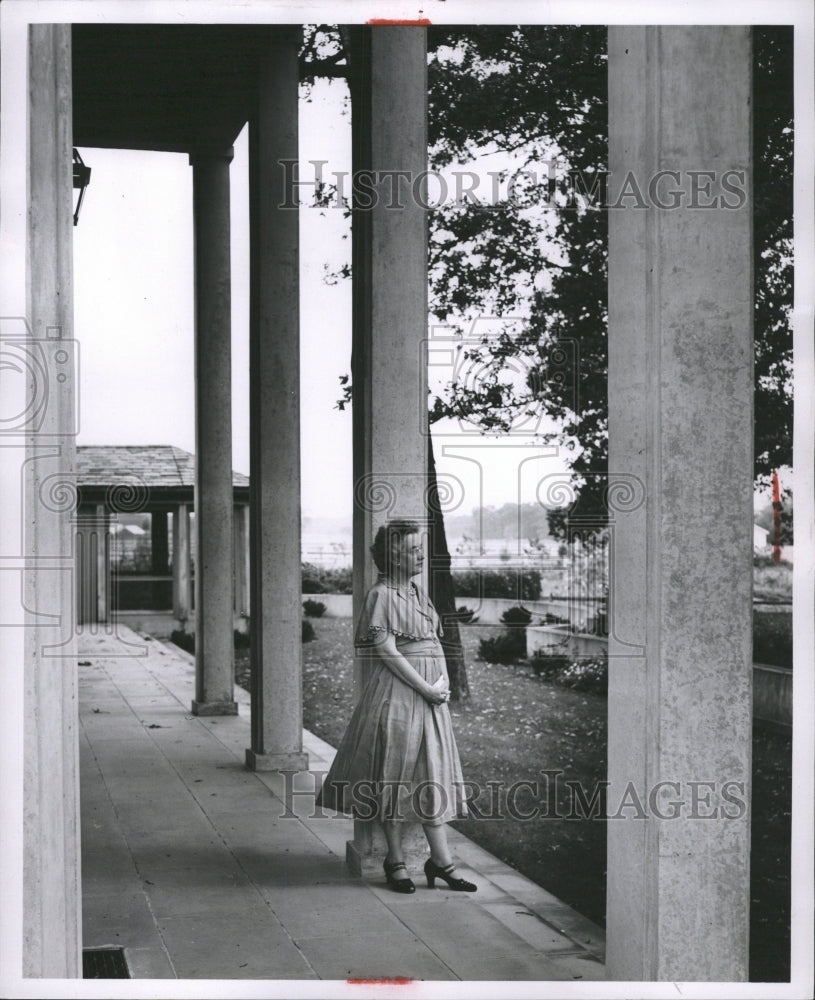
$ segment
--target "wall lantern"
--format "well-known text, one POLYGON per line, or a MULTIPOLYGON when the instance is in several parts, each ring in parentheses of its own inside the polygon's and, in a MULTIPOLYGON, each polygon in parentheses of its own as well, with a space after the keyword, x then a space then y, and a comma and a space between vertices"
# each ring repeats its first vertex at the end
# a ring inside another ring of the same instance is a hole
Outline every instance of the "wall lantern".
POLYGON ((91 170, 83 161, 77 149, 73 148, 73 188, 79 192, 74 212, 73 219, 74 226, 78 225, 78 219, 86 188, 90 182, 91 170))

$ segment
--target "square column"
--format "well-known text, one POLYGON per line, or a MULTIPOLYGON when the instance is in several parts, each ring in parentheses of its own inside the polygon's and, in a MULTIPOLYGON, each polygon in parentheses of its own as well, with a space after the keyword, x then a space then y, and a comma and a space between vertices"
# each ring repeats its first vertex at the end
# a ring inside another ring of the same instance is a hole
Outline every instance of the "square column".
POLYGON ((249 532, 249 506, 245 504, 237 504, 234 508, 233 520, 234 526, 234 606, 233 610, 236 617, 250 614, 250 577, 249 532))
POLYGON ((183 623, 189 619, 192 608, 191 587, 190 523, 189 508, 188 504, 179 504, 173 512, 173 545, 172 560, 173 582, 173 609, 174 617, 183 623))
POLYGON ((77 625, 94 625, 107 621, 109 602, 109 553, 108 516, 104 503, 80 508, 74 518, 76 571, 75 575, 77 600, 77 625))
POLYGON ((748 975, 752 655, 753 335, 751 148, 751 43, 749 27, 612 27, 609 32, 610 179, 609 190, 609 348, 610 476, 637 476, 641 500, 616 507, 612 541, 609 700, 607 975, 610 980, 738 981, 748 975))
POLYGON ((169 557, 169 545, 167 512, 162 510, 151 512, 151 570, 154 575, 163 575, 167 573, 169 557))
POLYGON ((95 513, 81 506, 74 519, 75 539, 74 557, 75 561, 76 612, 76 620, 78 627, 96 623, 97 564, 96 559, 97 546, 95 513))
POLYGON ((191 709, 197 715, 237 715, 237 704, 234 700, 234 652, 232 606, 232 511, 233 505, 231 415, 231 309, 229 164, 232 158, 232 148, 218 151, 201 151, 190 157, 193 173, 195 249, 195 353, 196 442, 195 491, 196 568, 195 577, 196 696, 191 709))
POLYGON ((75 432, 75 382, 73 327, 72 120, 71 31, 70 24, 37 24, 28 29, 28 225, 27 229, 28 337, 25 345, 37 362, 29 367, 28 406, 45 398, 40 420, 27 424, 24 508, 25 570, 24 601, 26 616, 24 664, 7 664, 11 670, 24 667, 23 910, 23 977, 81 978, 81 917, 77 686, 74 579, 75 432))
POLYGON ((298 57, 302 33, 299 26, 279 26, 269 30, 267 53, 261 66, 257 108, 250 123, 250 387, 251 681, 251 745, 246 752, 246 766, 254 770, 307 769, 308 759, 302 748, 302 669, 300 563, 299 288, 299 223, 297 207, 286 206, 283 159, 298 160, 298 57))
POLYGON ((97 622, 101 623, 108 622, 110 614, 110 596, 111 582, 110 549, 109 514, 104 504, 96 504, 96 526, 97 536, 96 559, 96 600, 97 622))
MULTIPOLYGON (((353 205, 353 402, 354 522, 353 526, 354 614, 357 619, 364 595, 377 576, 369 551, 376 529, 388 519, 405 516, 427 524, 426 501, 428 421, 424 341, 427 335, 427 227, 423 175, 427 168, 427 81, 425 28, 397 26, 350 28, 354 174, 371 171, 377 195, 374 206, 353 205)), ((348 865, 357 873, 381 875, 385 846, 379 823, 355 820, 353 841, 347 844, 348 865)), ((427 856, 426 845, 419 824, 406 824, 403 842, 409 862, 427 856)), ((360 659, 354 668, 357 694, 366 680, 360 659)))

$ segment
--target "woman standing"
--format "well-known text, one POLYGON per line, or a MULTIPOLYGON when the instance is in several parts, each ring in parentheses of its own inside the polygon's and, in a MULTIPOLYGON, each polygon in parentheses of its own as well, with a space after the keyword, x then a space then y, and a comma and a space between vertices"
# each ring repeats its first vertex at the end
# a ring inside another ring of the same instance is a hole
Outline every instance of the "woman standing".
POLYGON ((355 645, 368 665, 366 682, 333 763, 317 799, 317 804, 366 819, 380 819, 388 846, 384 867, 388 883, 396 892, 411 893, 416 889, 407 872, 402 849, 402 822, 421 822, 431 851, 424 868, 429 888, 438 877, 453 890, 475 892, 476 885, 455 876, 444 824, 467 814, 460 763, 448 709, 449 685, 440 637, 442 627, 434 607, 413 579, 422 571, 423 553, 418 523, 399 519, 379 528, 371 551, 380 576, 366 596, 355 634, 355 645))

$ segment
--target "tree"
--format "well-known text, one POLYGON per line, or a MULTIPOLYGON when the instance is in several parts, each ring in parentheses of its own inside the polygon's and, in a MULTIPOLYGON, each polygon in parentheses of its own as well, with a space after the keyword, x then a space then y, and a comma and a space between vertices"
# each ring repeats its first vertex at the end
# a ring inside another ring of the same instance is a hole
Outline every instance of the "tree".
MULTIPOLYGON (((433 221, 431 251, 435 315, 445 318, 485 309, 509 316, 520 309, 515 288, 537 288, 529 298, 527 324, 522 336, 477 348, 484 378, 480 389, 453 383, 445 397, 433 400, 433 414, 469 419, 488 431, 508 424, 514 414, 540 406, 562 423, 558 439, 573 449, 571 468, 582 483, 580 504, 584 513, 603 514, 603 478, 607 469, 607 324, 606 299, 607 215, 602 206, 603 179, 607 166, 607 89, 604 27, 522 27, 430 28, 430 136, 433 165, 445 166, 491 147, 509 149, 521 158, 520 171, 557 156, 561 168, 555 171, 554 186, 537 191, 538 206, 550 208, 535 215, 481 210, 472 205, 443 207, 433 221), (529 374, 524 392, 500 377, 509 357, 527 360, 529 374), (565 344, 573 347, 557 377, 550 377, 552 352, 565 344), (540 274, 550 275, 546 288, 535 287, 540 274)), ((754 28, 754 228, 755 250, 755 478, 766 484, 773 469, 791 462, 792 401, 791 397, 792 193, 792 29, 785 27, 754 28)), ((563 531, 563 521, 554 518, 554 529, 563 531)))
MULTIPOLYGON (((522 331, 502 334, 468 349, 469 358, 480 367, 478 383, 453 382, 429 403, 431 423, 448 416, 471 421, 484 431, 508 430, 519 414, 534 414, 542 408, 561 425, 556 439, 571 452, 571 467, 580 485, 580 516, 602 527, 607 456, 607 214, 602 205, 608 156, 606 28, 591 26, 429 27, 429 136, 431 168, 438 169, 469 161, 484 151, 501 151, 515 159, 499 179, 508 187, 526 170, 547 178, 546 184, 515 184, 520 197, 496 209, 466 198, 459 204, 443 204, 430 215, 429 258, 432 314, 455 327, 473 315, 524 316, 522 331), (522 361, 527 373, 524 383, 504 377, 509 364, 522 361)), ((773 468, 791 463, 791 333, 789 321, 792 281, 792 29, 788 27, 754 28, 754 217, 756 312, 755 476, 766 483, 773 468)), ((308 34, 304 52, 303 78, 342 75, 342 36, 323 25, 308 34)), ((566 511, 552 517, 552 532, 562 538, 568 530, 566 511)))

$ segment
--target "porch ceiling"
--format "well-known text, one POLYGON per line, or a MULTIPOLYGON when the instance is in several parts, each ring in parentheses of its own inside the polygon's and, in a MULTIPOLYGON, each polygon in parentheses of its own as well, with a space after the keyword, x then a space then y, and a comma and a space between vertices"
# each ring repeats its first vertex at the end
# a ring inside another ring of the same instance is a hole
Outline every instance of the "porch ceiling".
POLYGON ((261 53, 268 45, 270 28, 266 26, 224 25, 127 25, 74 24, 73 29, 73 111, 74 145, 79 146, 160 150, 190 153, 202 149, 230 147, 250 115, 256 91, 257 70, 261 53))

